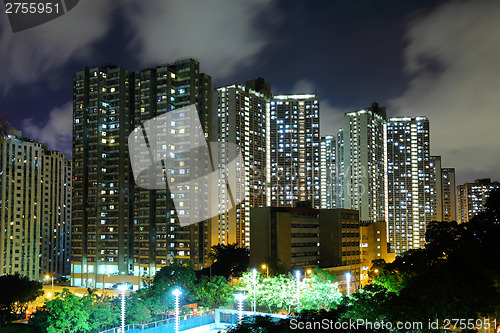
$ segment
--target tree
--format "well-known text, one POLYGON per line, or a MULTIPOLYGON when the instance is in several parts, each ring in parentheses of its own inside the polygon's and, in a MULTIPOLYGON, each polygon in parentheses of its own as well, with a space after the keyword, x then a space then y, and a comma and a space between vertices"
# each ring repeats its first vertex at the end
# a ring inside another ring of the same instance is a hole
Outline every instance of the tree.
POLYGON ((161 268, 156 274, 149 288, 144 288, 137 292, 139 298, 152 313, 159 315, 164 313, 168 310, 173 309, 175 300, 171 292, 176 288, 180 288, 182 292, 180 299, 181 303, 193 301, 194 296, 195 273, 194 268, 191 262, 182 263, 174 262, 166 266, 161 268))
POLYGON ((341 307, 343 308, 342 314, 339 316, 343 319, 349 319, 356 320, 360 318, 373 322, 379 322, 393 319, 393 311, 397 311, 392 304, 396 296, 396 293, 390 291, 383 286, 375 284, 371 284, 366 286, 362 289, 355 293, 353 293, 351 297, 343 299, 341 307))
POLYGON ((90 313, 89 318, 89 322, 91 326, 91 331, 97 332, 112 328, 119 324, 120 314, 120 306, 115 300, 119 300, 119 298, 113 298, 107 295, 99 296, 92 294, 84 297, 88 298, 86 305, 89 309, 90 313))
POLYGON ((281 259, 275 256, 265 256, 264 261, 265 265, 267 265, 269 271, 269 275, 275 276, 274 275, 286 274, 287 270, 286 266, 282 263, 281 259))
POLYGON ((392 263, 385 266, 375 282, 399 293, 398 297, 394 299, 394 304, 404 312, 406 320, 457 318, 464 318, 480 316, 497 316, 500 312, 500 265, 495 264, 500 256, 498 241, 500 237, 500 224, 498 220, 500 208, 499 192, 492 192, 483 212, 474 217, 467 223, 458 224, 454 222, 433 222, 429 224, 426 235, 427 244, 424 248, 406 252, 392 263))
POLYGON ((42 283, 35 281, 31 281, 27 276, 20 276, 17 272, 13 275, 6 275, 0 276, 0 309, 7 310, 10 312, 25 312, 28 302, 34 301, 38 297, 43 295, 43 287, 42 283))
POLYGON ((92 327, 90 324, 90 309, 91 300, 89 295, 82 297, 81 298, 71 293, 68 289, 64 288, 62 293, 55 293, 55 298, 46 302, 44 310, 38 311, 36 312, 32 321, 31 322, 35 324, 41 329, 45 329, 47 333, 77 333, 90 331, 92 327))
MULTIPOLYGON (((268 312, 275 312, 281 310, 285 310, 290 313, 297 310, 297 279, 290 274, 286 275, 282 274, 268 277, 258 274, 256 278, 256 300, 258 305, 265 307, 268 312)), ((310 277, 302 280, 299 285, 301 309, 306 310, 310 309, 314 310, 335 308, 339 304, 342 297, 338 287, 338 281, 335 276, 316 267, 310 277)), ((252 305, 254 300, 253 274, 245 272, 239 280, 236 288, 245 291, 248 296, 247 301, 252 305)))
POLYGON ((249 264, 249 249, 238 247, 237 243, 233 244, 220 244, 213 246, 209 255, 209 259, 212 261, 211 274, 223 276, 227 278, 241 277, 242 273, 248 270, 249 264))
POLYGON ((303 287, 301 290, 301 308, 305 310, 315 310, 336 308, 342 299, 342 295, 338 287, 338 278, 334 275, 324 270, 323 271, 316 266, 308 278, 303 280, 303 287))
POLYGON ((129 323, 137 323, 144 324, 152 321, 152 318, 150 310, 148 307, 148 303, 143 299, 141 297, 138 293, 134 293, 129 296, 126 302, 126 321, 129 323))
POLYGON ((210 309, 218 308, 229 305, 233 299, 234 287, 228 283, 227 278, 220 276, 213 276, 210 278, 206 276, 202 276, 201 280, 195 287, 195 292, 199 300, 199 305, 207 307, 210 309))
POLYGON ((47 300, 43 309, 36 312, 29 320, 29 324, 37 327, 39 331, 43 332, 52 333, 59 332, 63 333, 84 332, 99 332, 119 325, 120 311, 120 307, 119 298, 112 298, 108 296, 99 296, 95 294, 87 294, 81 297, 75 295, 65 288, 62 293, 55 293, 55 298, 51 300, 47 300))

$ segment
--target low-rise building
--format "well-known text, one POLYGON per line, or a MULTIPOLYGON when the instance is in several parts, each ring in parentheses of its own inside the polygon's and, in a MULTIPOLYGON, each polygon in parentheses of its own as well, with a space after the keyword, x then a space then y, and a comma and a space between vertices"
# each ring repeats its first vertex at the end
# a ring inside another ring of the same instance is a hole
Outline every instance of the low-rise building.
POLYGON ((395 253, 390 253, 390 247, 387 241, 386 223, 382 222, 378 222, 376 223, 368 223, 360 225, 360 242, 361 272, 360 277, 362 286, 369 282, 368 273, 374 260, 384 259, 387 264, 395 260, 395 253))
POLYGON ((266 257, 278 257, 287 269, 303 269, 318 266, 322 268, 333 267, 342 267, 351 272, 353 283, 359 282, 360 272, 360 251, 359 214, 357 210, 337 209, 319 209, 296 207, 258 207, 250 209, 250 233, 251 237, 250 262, 250 267, 258 267, 265 261, 266 257))

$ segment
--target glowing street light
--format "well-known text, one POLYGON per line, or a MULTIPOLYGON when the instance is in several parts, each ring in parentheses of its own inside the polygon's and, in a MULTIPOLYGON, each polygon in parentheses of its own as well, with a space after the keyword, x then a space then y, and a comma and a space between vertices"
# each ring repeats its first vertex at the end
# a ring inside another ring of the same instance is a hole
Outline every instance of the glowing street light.
POLYGON ((127 289, 127 285, 125 284, 120 284, 117 289, 121 291, 121 332, 124 333, 125 331, 125 292, 127 289))
POLYGON ((252 269, 253 281, 253 286, 254 296, 253 303, 253 307, 254 317, 256 314, 256 285, 257 271, 254 267, 254 269, 252 269))
POLYGON ((269 269, 268 265, 264 264, 260 267, 262 267, 262 269, 266 269, 266 276, 268 279, 269 275, 269 269))
POLYGON ((306 272, 306 276, 307 274, 310 278, 310 276, 312 272, 312 270, 311 269, 307 269, 306 272))
MULTIPOLYGON (((51 295, 54 295, 54 279, 53 275, 52 277, 48 275, 47 276, 46 274, 45 279, 51 279, 51 295)), ((51 297, 50 295, 49 298, 51 297)))
POLYGON ((349 272, 346 273, 347 287, 347 297, 350 297, 351 281, 351 273, 349 272))
POLYGON ((240 324, 242 320, 243 316, 243 303, 242 303, 245 298, 246 300, 246 296, 244 294, 240 293, 235 296, 238 301, 238 323, 240 324))
POLYGON ((301 313, 300 312, 300 278, 301 274, 300 271, 296 271, 297 287, 297 314, 301 313))
POLYGON ((175 332, 178 333, 179 331, 179 298, 182 293, 180 289, 178 288, 177 288, 173 290, 172 293, 175 297, 175 332))

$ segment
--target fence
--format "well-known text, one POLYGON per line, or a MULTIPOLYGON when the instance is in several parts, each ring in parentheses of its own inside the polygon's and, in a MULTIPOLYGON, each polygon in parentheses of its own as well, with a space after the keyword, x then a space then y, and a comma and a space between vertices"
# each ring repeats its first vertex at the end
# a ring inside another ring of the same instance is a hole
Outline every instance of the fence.
MULTIPOLYGON (((175 317, 170 317, 170 318, 146 324, 129 324, 124 327, 126 333, 133 333, 147 331, 147 333, 175 333, 175 317)), ((195 314, 181 315, 179 317, 179 330, 182 331, 205 325, 211 324, 215 322, 215 311, 211 310, 206 312, 200 312, 195 314)), ((113 328, 99 333, 122 333, 121 327, 116 327, 113 328)))

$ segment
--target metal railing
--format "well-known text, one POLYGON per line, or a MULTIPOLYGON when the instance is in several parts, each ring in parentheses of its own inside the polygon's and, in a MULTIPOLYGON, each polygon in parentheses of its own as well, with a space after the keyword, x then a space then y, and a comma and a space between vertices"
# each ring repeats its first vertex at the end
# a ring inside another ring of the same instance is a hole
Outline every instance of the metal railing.
MULTIPOLYGON (((161 332, 169 333, 170 332, 174 332, 175 318, 173 316, 166 319, 158 321, 145 324, 131 324, 125 325, 125 330, 126 331, 122 332, 121 327, 117 327, 99 332, 102 333, 132 333, 139 332, 147 330, 151 330, 151 333, 155 331, 155 328, 161 327, 161 332)), ((214 310, 207 311, 182 315, 179 316, 180 321, 179 326, 179 330, 185 330, 209 324, 214 323, 214 310)))

